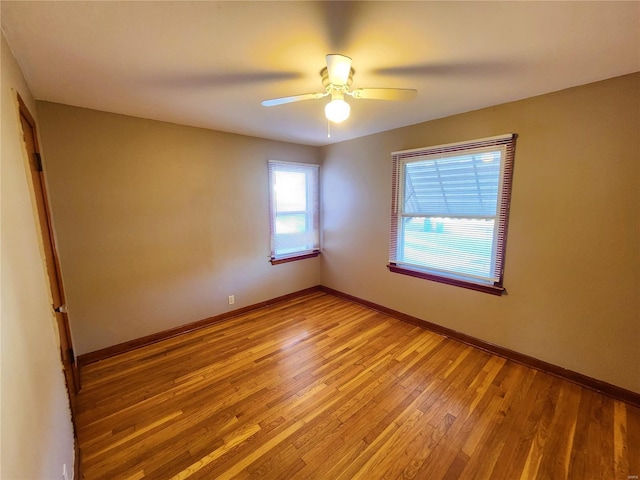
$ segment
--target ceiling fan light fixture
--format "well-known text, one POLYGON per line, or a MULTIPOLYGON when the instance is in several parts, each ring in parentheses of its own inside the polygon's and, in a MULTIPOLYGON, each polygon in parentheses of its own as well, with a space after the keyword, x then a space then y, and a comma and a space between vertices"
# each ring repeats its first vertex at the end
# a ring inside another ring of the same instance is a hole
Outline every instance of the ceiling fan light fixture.
POLYGON ((271 99, 262 101, 262 105, 268 107, 306 100, 323 98, 331 94, 331 100, 325 107, 325 115, 328 122, 341 123, 350 117, 350 105, 343 99, 346 94, 355 99, 386 100, 409 100, 415 98, 417 94, 416 89, 382 88, 359 88, 351 91, 352 82, 355 71, 351 66, 352 58, 339 54, 328 54, 326 58, 326 66, 320 72, 324 92, 309 93, 271 99))
POLYGON ((325 114, 327 119, 332 122, 337 123, 341 123, 349 117, 350 113, 350 105, 346 102, 344 100, 342 93, 336 92, 332 92, 332 100, 325 107, 325 114))

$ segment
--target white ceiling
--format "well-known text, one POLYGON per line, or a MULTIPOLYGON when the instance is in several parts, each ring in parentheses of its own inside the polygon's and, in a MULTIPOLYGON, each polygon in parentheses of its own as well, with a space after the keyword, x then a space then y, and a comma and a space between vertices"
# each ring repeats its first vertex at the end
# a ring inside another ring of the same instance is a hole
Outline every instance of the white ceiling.
POLYGON ((310 145, 323 145, 604 79, 640 70, 640 2, 259 2, 131 2, 1 1, 2 29, 33 93, 37 99, 183 124, 310 145), (327 53, 340 53, 353 57, 354 87, 382 87, 417 88, 418 98, 407 103, 351 99, 352 115, 344 124, 334 126, 329 140, 323 111, 327 98, 267 108, 260 105, 263 99, 323 91, 320 74, 327 53))

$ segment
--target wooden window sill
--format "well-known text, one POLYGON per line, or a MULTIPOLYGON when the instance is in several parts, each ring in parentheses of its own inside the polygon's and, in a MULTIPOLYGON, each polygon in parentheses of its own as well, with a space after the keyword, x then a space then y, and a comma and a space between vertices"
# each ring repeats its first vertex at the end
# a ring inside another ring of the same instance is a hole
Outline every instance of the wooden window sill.
POLYGON ((415 270, 410 269, 393 264, 386 265, 391 272, 402 274, 419 278, 446 284, 460 287, 499 296, 506 294, 505 288, 501 286, 480 284, 475 283, 459 279, 450 278, 415 270))
POLYGON ((278 258, 271 258, 269 262, 273 265, 276 265, 304 259, 317 257, 320 253, 320 251, 316 251, 309 253, 305 253, 298 255, 291 256, 278 258))

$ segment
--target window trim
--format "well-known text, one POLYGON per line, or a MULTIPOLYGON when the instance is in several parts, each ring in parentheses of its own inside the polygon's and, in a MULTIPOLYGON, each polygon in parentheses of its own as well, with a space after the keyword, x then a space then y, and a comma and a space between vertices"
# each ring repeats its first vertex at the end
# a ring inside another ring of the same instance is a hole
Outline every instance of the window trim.
POLYGON ((402 151, 392 153, 393 164, 392 183, 392 207, 388 269, 392 272, 496 295, 502 295, 506 293, 504 286, 504 269, 514 161, 516 134, 507 134, 498 136, 402 151), (497 214, 495 258, 492 253, 492 261, 495 261, 497 281, 492 284, 483 282, 475 282, 468 278, 445 275, 438 275, 436 271, 427 268, 423 269, 397 261, 397 253, 401 243, 400 236, 400 223, 403 213, 400 207, 401 197, 404 186, 401 182, 404 178, 404 167, 407 159, 466 151, 485 147, 495 147, 504 148, 504 156, 501 167, 500 180, 498 195, 498 210, 497 214))
POLYGON ((320 250, 313 250, 315 251, 305 253, 293 254, 295 255, 285 257, 283 256, 275 258, 275 257, 270 258, 270 262, 272 265, 276 265, 289 262, 311 258, 314 258, 321 254, 320 250))
POLYGON ((269 206, 270 240, 270 255, 269 260, 272 265, 276 265, 304 259, 317 257, 320 253, 320 243, 321 239, 320 224, 320 197, 319 164, 273 160, 268 160, 268 184, 269 206), (306 214, 308 218, 307 221, 311 225, 311 229, 317 231, 317 237, 316 248, 297 251, 279 255, 275 255, 275 222, 277 214, 275 206, 275 198, 273 194, 273 174, 277 169, 278 166, 287 167, 285 166, 300 167, 309 170, 313 168, 317 170, 315 174, 316 182, 314 186, 315 192, 310 192, 307 185, 307 202, 311 205, 306 211, 286 212, 284 214, 306 214))

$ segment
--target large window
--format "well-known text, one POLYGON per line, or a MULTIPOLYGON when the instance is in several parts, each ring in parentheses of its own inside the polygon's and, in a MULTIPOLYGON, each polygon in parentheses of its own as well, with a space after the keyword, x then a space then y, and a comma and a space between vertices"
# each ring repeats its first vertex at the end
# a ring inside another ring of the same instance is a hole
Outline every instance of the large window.
POLYGON ((273 161, 269 161, 270 209, 271 243, 271 262, 274 264, 319 255, 319 165, 273 161))
POLYGON ((460 143, 430 147, 393 153, 393 193, 389 267, 391 271, 497 294, 504 293, 503 275, 515 140, 515 134, 460 143))

